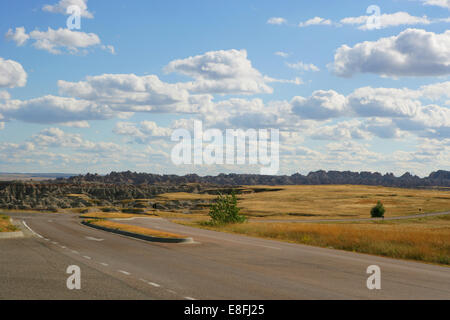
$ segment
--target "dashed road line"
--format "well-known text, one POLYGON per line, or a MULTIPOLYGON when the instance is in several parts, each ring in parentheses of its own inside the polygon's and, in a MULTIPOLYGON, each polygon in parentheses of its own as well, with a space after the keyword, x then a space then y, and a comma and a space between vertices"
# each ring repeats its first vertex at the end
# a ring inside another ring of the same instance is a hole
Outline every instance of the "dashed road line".
POLYGON ((100 264, 104 266, 110 266, 106 263, 102 262, 100 264))
POLYGON ((121 270, 118 270, 118 272, 119 272, 126 275, 131 275, 129 272, 121 270))
POLYGON ((87 256, 84 256, 82 257, 89 260, 92 259, 91 257, 87 256))
POLYGON ((75 254, 79 254, 79 252, 75 250, 71 250, 71 252, 75 254))
POLYGON ((160 285, 156 283, 150 282, 148 282, 148 284, 153 286, 156 287, 160 287, 160 285))
POLYGON ((197 300, 195 298, 189 297, 183 297, 187 300, 197 300))

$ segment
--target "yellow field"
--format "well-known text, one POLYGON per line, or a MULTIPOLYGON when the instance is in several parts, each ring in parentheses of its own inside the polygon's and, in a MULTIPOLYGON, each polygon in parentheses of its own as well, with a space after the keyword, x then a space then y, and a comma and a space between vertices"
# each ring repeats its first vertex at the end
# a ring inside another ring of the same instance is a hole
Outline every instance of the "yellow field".
POLYGON ((409 189, 372 186, 338 185, 325 185, 321 186, 263 186, 269 189, 282 189, 281 191, 261 192, 238 195, 238 206, 242 208, 241 212, 250 217, 290 218, 295 219, 351 218, 370 217, 370 209, 380 200, 386 208, 385 217, 402 216, 421 213, 446 211, 450 211, 450 191, 409 189))
POLYGON ((167 193, 161 194, 156 197, 156 199, 161 200, 209 200, 214 199, 218 196, 207 194, 188 193, 184 192, 176 192, 172 193, 167 193))
POLYGON ((10 217, 9 217, 5 215, 0 215, 0 232, 11 232, 18 231, 18 229, 16 226, 12 225, 10 221, 10 217))
POLYGON ((220 226, 211 226, 199 223, 188 223, 184 221, 179 223, 210 229, 290 242, 331 248, 390 257, 450 265, 450 216, 442 216, 408 220, 382 221, 358 223, 270 223, 258 222, 220 226))
POLYGON ((105 227, 117 230, 125 231, 150 236, 164 238, 185 238, 184 236, 172 233, 155 230, 152 229, 135 226, 104 220, 89 220, 89 223, 96 225, 105 227))

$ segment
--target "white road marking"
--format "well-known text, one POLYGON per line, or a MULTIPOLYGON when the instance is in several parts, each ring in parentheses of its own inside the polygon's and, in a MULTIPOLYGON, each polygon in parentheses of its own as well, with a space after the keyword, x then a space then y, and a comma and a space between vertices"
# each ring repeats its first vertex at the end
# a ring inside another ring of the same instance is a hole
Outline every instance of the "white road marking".
POLYGON ((197 300, 191 297, 185 297, 185 299, 190 300, 197 300))
POLYGON ((176 294, 176 292, 170 289, 166 289, 167 292, 174 294, 176 294))
POLYGON ((104 266, 108 266, 108 264, 103 262, 99 263, 104 266))
POLYGON ((75 250, 72 250, 72 253, 77 254, 79 254, 79 252, 75 250))
POLYGON ((52 241, 52 245, 53 244, 57 245, 58 243, 59 242, 52 241))
POLYGON ((100 238, 96 238, 88 236, 84 237, 88 240, 97 241, 102 241, 105 239, 100 238))
POLYGON ((91 257, 87 256, 83 256, 85 259, 89 259, 90 261, 91 257))
POLYGON ((148 284, 153 286, 156 287, 160 287, 160 285, 156 283, 150 282, 148 282, 148 284))
POLYGON ((66 249, 66 247, 64 246, 59 246, 63 249, 66 249))
POLYGON ((53 220, 48 220, 48 222, 53 222, 53 220))
POLYGON ((44 237, 34 231, 28 226, 24 220, 22 220, 22 222, 25 226, 27 229, 40 238, 44 238, 44 237))
POLYGON ((120 270, 117 271, 119 272, 126 275, 130 275, 130 273, 126 271, 120 270))

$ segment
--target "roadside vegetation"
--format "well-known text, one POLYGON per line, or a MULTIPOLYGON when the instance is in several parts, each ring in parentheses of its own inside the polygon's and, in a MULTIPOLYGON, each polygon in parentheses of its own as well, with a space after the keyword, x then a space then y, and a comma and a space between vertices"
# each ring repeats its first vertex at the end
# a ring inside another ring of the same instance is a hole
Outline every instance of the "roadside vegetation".
POLYGON ((114 222, 106 220, 85 220, 89 223, 95 225, 113 229, 118 230, 135 233, 143 235, 164 238, 185 238, 185 236, 180 235, 173 233, 156 230, 135 226, 114 222))
POLYGON ((211 205, 209 215, 211 219, 210 221, 204 222, 207 225, 221 225, 238 223, 242 223, 246 221, 246 217, 240 214, 240 209, 237 205, 237 198, 234 191, 229 195, 219 195, 214 203, 211 205))
POLYGON ((12 232, 20 230, 10 222, 10 217, 5 215, 1 215, 0 213, 0 232, 12 232))
POLYGON ((189 224, 191 225, 209 229, 290 242, 337 249, 403 259, 415 260, 446 265, 450 265, 450 215, 431 217, 416 219, 343 223, 274 223, 252 222, 244 224, 212 225, 207 225, 199 222, 189 224))

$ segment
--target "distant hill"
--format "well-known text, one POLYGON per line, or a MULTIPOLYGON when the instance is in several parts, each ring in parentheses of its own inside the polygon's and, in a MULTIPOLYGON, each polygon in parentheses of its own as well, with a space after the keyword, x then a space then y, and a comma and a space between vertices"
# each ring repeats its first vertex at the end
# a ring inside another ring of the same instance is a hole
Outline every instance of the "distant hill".
MULTIPOLYGON (((220 174, 216 176, 200 176, 193 174, 183 176, 171 175, 161 175, 145 173, 128 172, 112 172, 106 175, 90 174, 67 177, 59 177, 55 179, 40 181, 6 181, 0 182, 0 208, 11 209, 21 209, 54 210, 61 208, 75 208, 97 206, 118 206, 125 210, 140 210, 141 202, 128 202, 123 200, 134 199, 147 199, 147 206, 152 206, 157 209, 159 204, 149 200, 162 193, 171 192, 205 193, 215 192, 213 188, 220 188, 221 192, 231 192, 233 186, 252 185, 315 185, 334 184, 375 185, 393 187, 415 188, 422 187, 450 187, 450 171, 439 170, 423 178, 406 173, 401 176, 397 177, 390 173, 383 175, 377 172, 323 171, 312 172, 305 176, 298 173, 288 176, 270 176, 246 174, 220 174)), ((188 201, 184 203, 176 201, 170 204, 163 204, 169 208, 188 209, 206 204, 188 201)))
POLYGON ((58 182, 75 183, 92 183, 90 182, 113 184, 129 184, 133 185, 150 184, 166 184, 173 185, 189 183, 194 183, 220 185, 312 185, 335 184, 376 185, 392 187, 405 187, 409 188, 437 186, 442 187, 450 187, 450 171, 440 170, 432 173, 427 177, 421 178, 417 176, 406 173, 399 177, 394 176, 391 172, 383 175, 377 172, 326 171, 321 170, 304 175, 300 174, 274 176, 250 174, 220 174, 216 176, 199 176, 195 174, 191 174, 182 176, 174 175, 162 175, 146 173, 140 173, 128 171, 124 172, 112 172, 106 175, 89 174, 57 179, 58 182))
POLYGON ((60 178, 65 178, 70 177, 75 175, 77 174, 57 173, 8 173, 0 172, 0 181, 11 181, 18 180, 22 181, 35 180, 35 181, 42 180, 46 180, 60 178))

